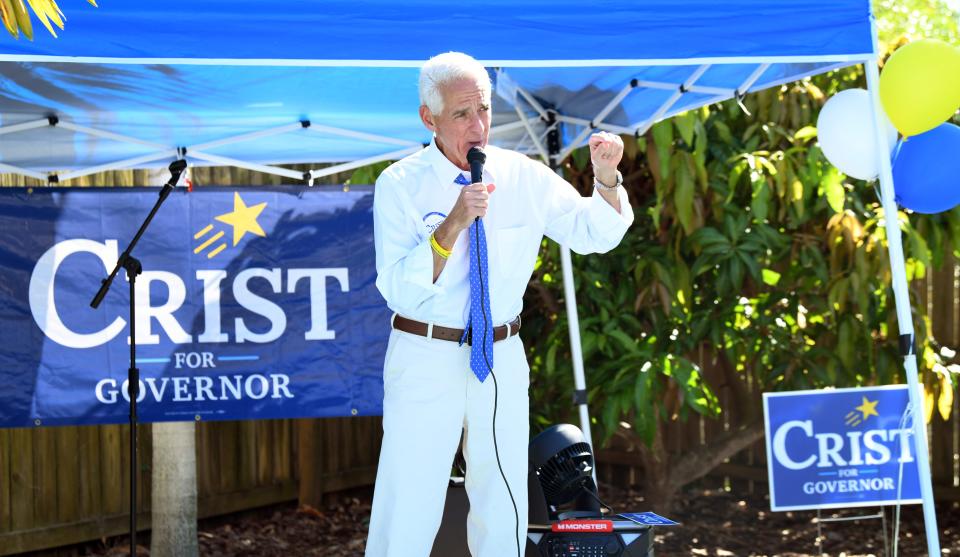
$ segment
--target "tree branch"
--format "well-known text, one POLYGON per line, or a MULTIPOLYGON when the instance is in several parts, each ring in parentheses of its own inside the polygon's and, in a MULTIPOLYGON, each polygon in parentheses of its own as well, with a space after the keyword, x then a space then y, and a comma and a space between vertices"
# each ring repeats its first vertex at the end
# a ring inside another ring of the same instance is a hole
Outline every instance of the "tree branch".
POLYGON ((729 431, 720 436, 713 442, 688 452, 671 465, 670 482, 677 489, 689 483, 706 475, 724 461, 762 438, 764 433, 763 421, 756 421, 737 429, 729 431))
POLYGON ((557 300, 549 289, 539 280, 531 280, 527 286, 539 295, 544 306, 547 308, 550 313, 559 315, 561 313, 561 309, 557 300))
POLYGON ((747 423, 753 422, 757 413, 753 404, 753 400, 745 385, 741 376, 737 372, 734 365, 727 356, 724 350, 720 348, 715 348, 714 351, 725 380, 724 386, 730 387, 734 402, 734 406, 738 411, 743 413, 739 416, 747 423))

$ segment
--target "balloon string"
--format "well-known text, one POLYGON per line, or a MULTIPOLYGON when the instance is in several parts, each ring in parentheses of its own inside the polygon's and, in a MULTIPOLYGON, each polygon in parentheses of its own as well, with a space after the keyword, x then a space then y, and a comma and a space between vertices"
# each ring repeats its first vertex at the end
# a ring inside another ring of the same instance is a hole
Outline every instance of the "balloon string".
POLYGON ((892 154, 891 161, 891 167, 895 166, 898 157, 902 146, 905 139, 901 138, 896 143, 892 154))

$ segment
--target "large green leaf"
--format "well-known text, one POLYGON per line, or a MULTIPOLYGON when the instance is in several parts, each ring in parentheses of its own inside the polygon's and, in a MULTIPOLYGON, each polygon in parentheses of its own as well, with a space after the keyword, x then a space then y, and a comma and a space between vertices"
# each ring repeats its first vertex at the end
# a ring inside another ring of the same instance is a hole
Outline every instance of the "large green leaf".
POLYGON ((843 186, 843 180, 841 174, 835 168, 831 167, 824 175, 821 183, 822 191, 829 206, 835 213, 839 213, 843 211, 845 194, 843 186))
POLYGON ((673 126, 670 121, 664 121, 654 124, 651 129, 657 154, 659 160, 659 172, 662 182, 670 178, 670 164, 673 147, 673 126))
POLYGON ((697 120, 696 111, 687 111, 673 117, 673 121, 679 133, 682 140, 687 148, 691 149, 695 146, 693 141, 695 126, 697 120))
MULTIPOLYGON (((684 161, 677 165, 677 172, 675 177, 674 200, 677 216, 686 234, 692 234, 694 227, 694 200, 695 184, 694 177, 690 172, 688 164, 684 161)), ((683 156, 690 156, 684 153, 683 156)))

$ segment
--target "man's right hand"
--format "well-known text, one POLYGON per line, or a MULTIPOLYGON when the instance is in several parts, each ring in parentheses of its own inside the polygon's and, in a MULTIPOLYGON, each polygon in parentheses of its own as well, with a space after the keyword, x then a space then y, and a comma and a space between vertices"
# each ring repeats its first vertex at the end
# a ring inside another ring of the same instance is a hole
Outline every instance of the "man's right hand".
POLYGON ((487 184, 477 183, 462 187, 460 194, 444 224, 448 221, 456 234, 472 225, 476 218, 481 218, 485 216, 489 205, 490 196, 495 189, 495 184, 487 184))
MULTIPOLYGON (((444 248, 451 250, 459 234, 474 223, 475 219, 485 217, 488 208, 490 195, 495 189, 495 184, 486 184, 478 183, 463 187, 454 206, 447 217, 434 233, 435 240, 444 248)), ((433 282, 437 280, 446 263, 446 259, 433 252, 433 282)))

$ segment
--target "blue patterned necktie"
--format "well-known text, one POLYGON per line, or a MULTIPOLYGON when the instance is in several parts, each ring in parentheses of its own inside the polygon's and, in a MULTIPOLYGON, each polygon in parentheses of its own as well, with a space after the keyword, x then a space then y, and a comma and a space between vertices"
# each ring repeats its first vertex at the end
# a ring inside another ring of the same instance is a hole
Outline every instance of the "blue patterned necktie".
MULTIPOLYGON (((489 292, 489 279, 487 257, 487 243, 482 219, 469 226, 469 240, 470 316, 460 342, 461 346, 469 338, 471 342, 471 351, 470 368, 482 383, 493 367, 493 325, 490 311, 489 292)), ((456 178, 455 183, 462 185, 470 185, 470 181, 462 173, 456 178)))

